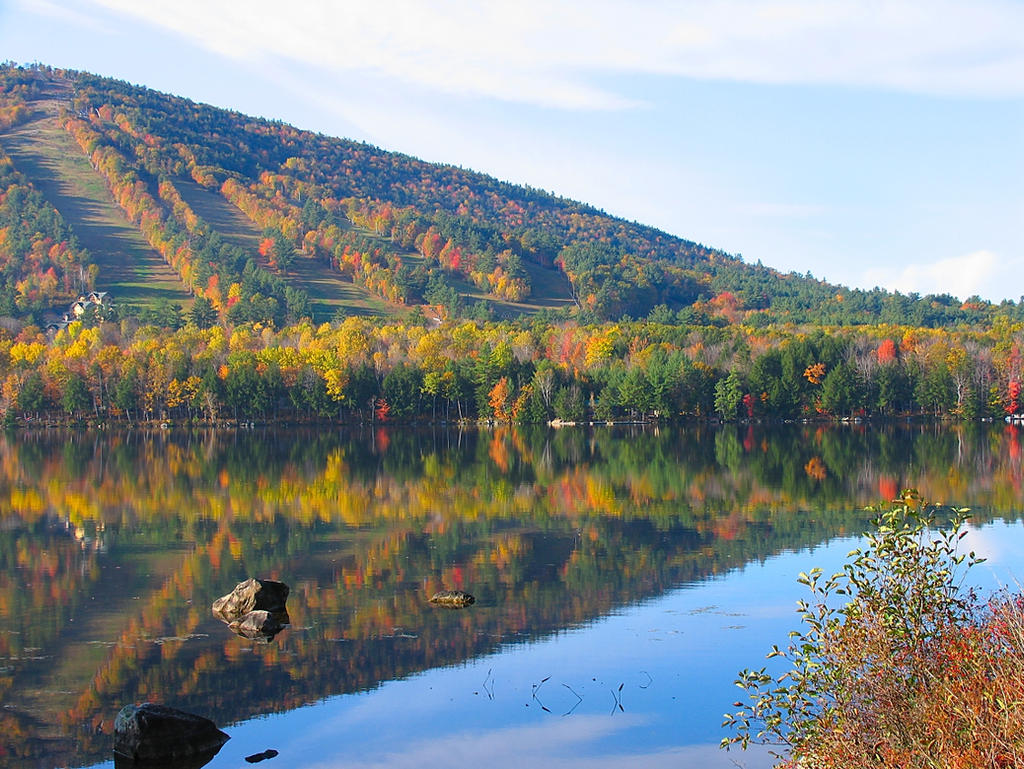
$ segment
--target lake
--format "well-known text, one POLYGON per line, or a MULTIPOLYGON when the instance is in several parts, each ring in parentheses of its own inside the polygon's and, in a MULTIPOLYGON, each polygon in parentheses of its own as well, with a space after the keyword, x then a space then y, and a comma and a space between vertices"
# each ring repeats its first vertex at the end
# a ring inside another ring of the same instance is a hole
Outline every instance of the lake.
POLYGON ((1003 425, 926 424, 527 429, 197 430, 20 433, 0 440, 0 762, 9 767, 111 766, 113 718, 124 704, 155 700, 211 718, 232 737, 208 767, 241 767, 244 757, 273 748, 272 767, 399 767, 521 766, 768 767, 765 752, 719 751, 722 715, 742 693, 732 684, 738 669, 762 666, 765 652, 796 625, 797 574, 814 566, 836 569, 871 520, 864 507, 915 486, 928 500, 972 507, 975 522, 967 542, 990 559, 973 576, 984 587, 1014 583, 1024 562, 1024 472, 1018 428, 1003 425), (287 582, 290 625, 269 641, 241 638, 210 614, 211 602, 250 575, 287 582), (427 599, 440 588, 468 590, 477 601, 462 611, 434 607, 427 599))

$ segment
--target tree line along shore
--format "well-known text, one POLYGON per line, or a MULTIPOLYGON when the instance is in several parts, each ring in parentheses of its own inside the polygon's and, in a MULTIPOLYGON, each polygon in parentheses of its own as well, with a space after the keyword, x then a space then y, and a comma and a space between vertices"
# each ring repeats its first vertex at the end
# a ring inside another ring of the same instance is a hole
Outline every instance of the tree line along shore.
POLYGON ((601 324, 457 321, 439 325, 423 318, 406 322, 360 317, 316 325, 306 321, 277 330, 261 324, 208 325, 192 314, 176 329, 147 324, 132 316, 117 322, 85 317, 49 335, 37 327, 7 323, 0 327, 0 414, 9 422, 43 419, 135 422, 143 420, 354 422, 481 421, 532 423, 595 421, 641 422, 892 418, 914 416, 969 419, 1019 419, 1022 325, 1006 322, 978 332, 887 326, 830 329, 756 329, 740 326, 680 326, 641 321, 601 324))

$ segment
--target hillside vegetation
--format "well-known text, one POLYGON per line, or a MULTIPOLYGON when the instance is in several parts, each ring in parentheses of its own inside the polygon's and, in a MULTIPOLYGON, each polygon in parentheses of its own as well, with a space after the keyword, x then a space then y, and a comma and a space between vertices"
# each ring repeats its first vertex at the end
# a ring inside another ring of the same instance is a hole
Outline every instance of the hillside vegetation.
POLYGON ((828 418, 919 415, 993 418, 1020 414, 1024 305, 850 289, 777 271, 532 188, 247 116, 89 74, 0 66, 0 414, 9 419, 61 414, 76 418, 299 419, 303 420, 488 419, 502 421, 828 418), (91 308, 58 334, 41 328, 87 291, 112 292, 114 302, 91 308))
POLYGON ((3 144, 16 168, 23 172, 37 190, 72 222, 74 233, 82 247, 88 251, 97 267, 101 289, 115 294, 121 302, 141 306, 148 306, 159 300, 187 303, 189 296, 176 275, 147 243, 139 230, 128 221, 100 177, 95 174, 85 156, 80 153, 69 135, 56 124, 54 102, 48 100, 35 118, 16 128, 3 138, 3 144))
MULTIPOLYGON (((150 246, 117 258, 99 241, 100 288, 113 287, 126 260, 157 271, 140 254, 158 252, 190 294, 208 299, 220 316, 282 323, 311 314, 319 321, 338 313, 400 314, 402 306, 431 305, 443 316, 513 317, 546 311, 588 322, 645 317, 656 309, 666 321, 699 322, 909 323, 929 327, 984 320, 993 308, 977 299, 962 303, 947 295, 924 297, 851 290, 748 263, 715 249, 608 215, 593 207, 452 166, 432 164, 360 143, 328 137, 88 74, 7 67, 3 72, 4 103, 11 125, 31 118, 35 145, 29 153, 25 127, 2 139, 16 161, 49 196, 61 194, 43 172, 47 165, 69 168, 67 138, 54 136, 59 121, 150 246), (41 102, 60 117, 39 118, 41 102)), ((77 224, 88 217, 65 196, 59 208, 77 224)))

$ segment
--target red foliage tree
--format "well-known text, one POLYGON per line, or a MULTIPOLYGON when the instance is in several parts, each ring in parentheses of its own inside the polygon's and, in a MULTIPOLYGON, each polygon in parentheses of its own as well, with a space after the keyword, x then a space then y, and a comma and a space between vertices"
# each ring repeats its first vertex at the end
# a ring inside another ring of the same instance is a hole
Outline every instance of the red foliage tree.
POLYGON ((1019 380, 1014 379, 1009 382, 1008 389, 1008 403, 1005 408, 1008 414, 1016 414, 1019 410, 1019 400, 1021 392, 1021 384, 1019 380))
POLYGON ((887 338, 878 346, 876 353, 876 357, 879 363, 888 363, 896 360, 897 350, 896 344, 892 340, 887 338))

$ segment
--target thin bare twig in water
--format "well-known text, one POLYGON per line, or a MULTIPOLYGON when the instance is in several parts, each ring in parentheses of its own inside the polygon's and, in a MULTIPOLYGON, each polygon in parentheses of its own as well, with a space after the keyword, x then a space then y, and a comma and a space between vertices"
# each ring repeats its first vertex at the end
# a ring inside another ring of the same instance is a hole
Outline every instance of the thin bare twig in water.
POLYGON ((532 698, 540 705, 541 709, 548 713, 552 713, 537 696, 537 693, 543 685, 546 682, 550 679, 550 675, 540 680, 540 683, 532 685, 532 698))
POLYGON ((652 676, 646 671, 639 671, 646 676, 648 680, 647 684, 639 685, 639 688, 644 689, 648 688, 653 682, 652 676))
POLYGON ((482 687, 486 693, 489 700, 494 700, 494 681, 491 668, 489 669, 482 687))
POLYGON ((621 702, 621 693, 625 683, 621 683, 617 690, 612 690, 614 704, 610 714, 614 715, 616 708, 624 713, 624 709, 621 702))
POLYGON ((567 716, 573 713, 574 710, 582 703, 583 699, 580 695, 567 684, 562 685, 569 690, 573 695, 577 697, 577 702, 562 716, 567 716))

